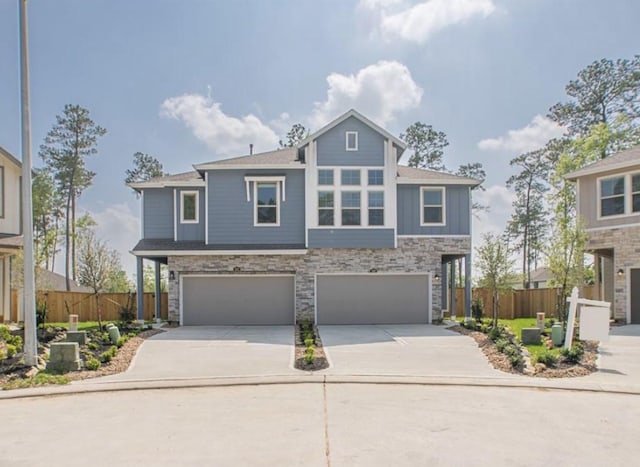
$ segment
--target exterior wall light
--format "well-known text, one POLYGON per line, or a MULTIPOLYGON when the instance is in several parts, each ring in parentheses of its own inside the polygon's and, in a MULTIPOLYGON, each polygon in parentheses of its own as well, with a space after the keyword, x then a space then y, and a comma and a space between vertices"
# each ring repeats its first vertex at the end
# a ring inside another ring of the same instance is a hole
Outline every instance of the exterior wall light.
POLYGON ((242 269, 238 266, 236 266, 233 268, 233 272, 240 272, 241 270, 242 269))
POLYGON ((175 279, 175 272, 173 271, 169 271, 169 279, 170 281, 174 281, 175 279))
POLYGON ((368 271, 371 273, 376 273, 379 271, 375 268, 372 268, 368 271))
POLYGON ((440 280, 440 276, 438 272, 436 272, 433 277, 434 277, 434 280, 438 281, 440 280))
POLYGON ((618 268, 617 275, 618 277, 622 277, 624 275, 624 271, 621 267, 619 270, 618 268))

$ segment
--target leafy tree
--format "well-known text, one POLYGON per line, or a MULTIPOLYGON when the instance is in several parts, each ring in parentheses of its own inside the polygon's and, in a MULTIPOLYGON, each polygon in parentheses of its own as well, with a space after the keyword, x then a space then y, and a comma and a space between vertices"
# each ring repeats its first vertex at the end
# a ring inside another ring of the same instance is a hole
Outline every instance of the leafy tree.
POLYGON ((493 327, 497 327, 498 321, 500 296, 501 292, 510 289, 513 278, 512 270, 513 264, 507 243, 503 239, 496 235, 492 234, 484 234, 482 246, 476 248, 477 256, 476 263, 481 275, 479 282, 479 286, 487 288, 491 291, 492 297, 493 327))
POLYGON ((56 188, 54 181, 49 171, 45 168, 36 168, 32 179, 33 205, 33 216, 35 259, 38 266, 53 270, 55 265, 55 256, 58 251, 57 247, 59 234, 58 229, 60 220, 63 215, 63 200, 56 188))
POLYGON ((309 131, 303 125, 299 123, 295 123, 290 130, 286 133, 286 143, 281 140, 279 143, 281 148, 288 147, 293 147, 298 145, 302 141, 309 135, 309 131))
POLYGON ((156 158, 148 154, 140 152, 136 152, 133 156, 134 167, 125 171, 126 175, 125 180, 125 184, 144 181, 157 177, 161 177, 164 175, 163 166, 156 158))
POLYGON ((528 287, 531 281, 532 264, 536 264, 540 256, 547 227, 547 219, 548 215, 545 204, 545 195, 549 188, 547 182, 549 176, 550 166, 544 150, 539 150, 520 155, 510 161, 510 165, 520 167, 520 172, 510 177, 506 183, 507 187, 515 189, 516 197, 513 203, 514 211, 508 224, 507 229, 508 234, 516 241, 515 247, 521 249, 523 287, 528 287))
POLYGON ((99 302, 100 294, 110 291, 115 284, 112 283, 114 279, 120 280, 122 269, 119 256, 117 252, 109 248, 105 242, 97 238, 92 229, 84 229, 79 240, 79 249, 78 280, 81 285, 91 288, 94 291, 98 313, 98 319, 100 328, 102 328, 99 302))
POLYGON ((89 116, 89 111, 77 105, 67 104, 64 108, 62 115, 56 116, 56 122, 45 138, 44 142, 40 148, 40 155, 46 166, 51 172, 56 183, 57 190, 65 198, 65 275, 67 282, 67 290, 70 290, 70 278, 76 279, 76 222, 77 201, 83 191, 91 185, 95 174, 86 168, 86 158, 97 153, 97 147, 98 139, 106 133, 105 129, 95 124, 89 116))
MULTIPOLYGON (((473 188, 472 191, 478 190, 481 191, 486 191, 483 185, 486 178, 486 173, 483 167, 482 163, 476 162, 475 163, 471 163, 460 165, 456 173, 458 175, 463 177, 472 178, 482 181, 479 185, 473 188)), ((489 207, 474 201, 472 205, 472 208, 476 213, 480 211, 488 211, 489 207)))
MULTIPOLYGON (((143 288, 144 292, 155 293, 155 269, 153 265, 148 264, 144 266, 143 283, 143 288)), ((168 270, 165 265, 161 265, 161 279, 160 284, 161 292, 167 292, 168 288, 168 270)))
MULTIPOLYGON (((587 135, 595 124, 610 124, 621 118, 627 120, 631 127, 637 127, 640 122, 640 55, 636 55, 632 60, 624 59, 613 60, 603 59, 594 62, 578 73, 577 79, 569 82, 565 89, 568 96, 568 101, 557 103, 549 109, 549 117, 567 128, 570 135, 579 137, 587 135)), ((602 151, 599 156, 603 158, 608 155, 607 151, 602 151)))
POLYGON ((449 145, 446 135, 444 132, 434 130, 432 125, 428 125, 421 122, 416 122, 407 128, 405 132, 399 137, 406 142, 409 149, 413 150, 413 154, 409 159, 408 164, 410 167, 423 168, 434 170, 446 170, 443 161, 444 148, 449 145))

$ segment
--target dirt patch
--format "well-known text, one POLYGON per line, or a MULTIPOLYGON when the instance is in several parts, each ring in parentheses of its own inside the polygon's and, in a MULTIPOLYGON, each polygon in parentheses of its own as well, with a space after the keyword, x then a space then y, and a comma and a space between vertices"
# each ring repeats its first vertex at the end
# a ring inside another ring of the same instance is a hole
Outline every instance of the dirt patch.
POLYGON ((514 368, 509 361, 506 355, 498 351, 494 343, 487 335, 482 332, 470 330, 458 325, 447 328, 448 329, 473 338, 494 368, 503 372, 528 376, 548 378, 559 378, 585 376, 592 373, 597 370, 596 362, 598 355, 598 343, 593 341, 582 341, 584 349, 584 354, 581 360, 578 364, 570 364, 562 361, 552 368, 541 364, 537 364, 532 368, 514 368))

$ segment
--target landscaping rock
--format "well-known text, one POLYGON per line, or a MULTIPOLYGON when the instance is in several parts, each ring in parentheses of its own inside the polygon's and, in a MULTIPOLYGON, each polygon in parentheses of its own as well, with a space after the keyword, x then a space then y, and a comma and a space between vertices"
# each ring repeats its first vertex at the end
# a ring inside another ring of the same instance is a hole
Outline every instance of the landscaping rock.
POLYGON ((541 341, 541 333, 540 329, 536 327, 537 328, 523 328, 521 332, 521 341, 523 345, 539 345, 541 341))
POLYGON ((66 341, 69 342, 76 342, 77 344, 81 346, 86 344, 87 340, 87 335, 86 331, 69 331, 67 332, 66 341))
POLYGON ((62 342, 51 344, 50 351, 50 358, 46 368, 51 371, 60 372, 76 371, 80 370, 81 366, 78 343, 74 342, 62 342))

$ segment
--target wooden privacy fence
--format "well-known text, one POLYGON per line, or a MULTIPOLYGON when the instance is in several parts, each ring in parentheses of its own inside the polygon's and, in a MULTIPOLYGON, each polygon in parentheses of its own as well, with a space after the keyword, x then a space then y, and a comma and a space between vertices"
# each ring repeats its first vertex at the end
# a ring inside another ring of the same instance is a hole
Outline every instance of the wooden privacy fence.
MULTIPOLYGON (((503 319, 526 318, 531 318, 536 317, 536 313, 540 312, 544 312, 547 317, 556 317, 556 311, 557 295, 560 289, 552 288, 542 288, 540 289, 513 289, 500 295, 500 303, 499 318, 503 319)), ((491 317, 493 308, 491 290, 484 288, 474 288, 472 294, 473 298, 479 298, 483 301, 484 317, 491 317)), ((456 316, 464 316, 464 288, 456 288, 456 316)), ((584 286, 582 297, 592 299, 595 291, 595 286, 584 286)))
MULTIPOLYGON (((46 301, 48 308, 47 322, 68 322, 68 314, 78 314, 80 321, 98 321, 98 305, 100 308, 102 320, 120 320, 120 309, 127 305, 128 299, 131 305, 136 311, 136 294, 131 295, 124 293, 110 293, 100 294, 97 302, 96 296, 90 293, 78 292, 51 291, 37 294, 37 301, 46 301)), ((155 318, 155 293, 144 293, 144 320, 155 318)), ((11 318, 13 322, 18 322, 18 309, 20 298, 17 290, 12 290, 12 307, 11 318)), ((168 298, 167 293, 161 293, 161 319, 168 319, 168 298)))

